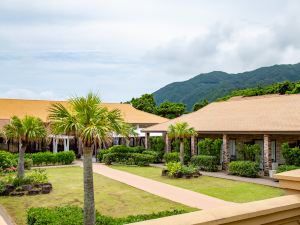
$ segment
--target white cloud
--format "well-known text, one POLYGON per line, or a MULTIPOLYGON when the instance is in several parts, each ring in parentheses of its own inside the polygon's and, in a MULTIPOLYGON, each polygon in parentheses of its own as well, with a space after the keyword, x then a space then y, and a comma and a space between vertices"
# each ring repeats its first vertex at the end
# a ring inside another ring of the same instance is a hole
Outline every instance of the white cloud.
POLYGON ((26 89, 12 89, 5 92, 3 93, 1 97, 6 98, 26 99, 57 99, 52 91, 50 91, 34 92, 34 91, 26 89))

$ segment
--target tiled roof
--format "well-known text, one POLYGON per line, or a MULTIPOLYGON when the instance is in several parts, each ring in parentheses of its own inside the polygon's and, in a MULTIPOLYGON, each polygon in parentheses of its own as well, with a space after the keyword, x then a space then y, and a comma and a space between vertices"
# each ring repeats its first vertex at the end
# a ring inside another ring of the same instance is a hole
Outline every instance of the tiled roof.
POLYGON ((167 131, 170 124, 174 124, 177 122, 187 122, 190 126, 195 128, 199 132, 261 132, 265 131, 276 132, 300 132, 300 95, 296 94, 294 95, 272 95, 252 97, 236 97, 226 101, 212 103, 197 111, 160 124, 148 127, 143 131, 167 131))
MULTIPOLYGON (((41 118, 45 123, 47 120, 49 107, 54 103, 62 103, 63 105, 67 105, 67 101, 59 101, 37 100, 30 100, 8 99, 0 99, 0 120, 6 120, 10 118, 15 115, 19 117, 23 117, 26 115, 30 115, 35 116, 41 118)), ((129 104, 113 103, 103 103, 102 105, 108 108, 109 110, 118 109, 120 110, 124 118, 127 123, 136 124, 151 124, 151 125, 168 121, 168 119, 155 115, 138 110, 133 107, 129 104)))

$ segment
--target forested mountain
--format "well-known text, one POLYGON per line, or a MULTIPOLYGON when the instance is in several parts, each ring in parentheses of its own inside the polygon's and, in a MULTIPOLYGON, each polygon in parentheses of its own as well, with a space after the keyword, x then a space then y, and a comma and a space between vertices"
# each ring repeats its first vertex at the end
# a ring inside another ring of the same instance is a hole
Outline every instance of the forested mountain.
POLYGON ((276 65, 268 67, 264 67, 251 71, 234 74, 230 74, 220 71, 216 71, 208 73, 200 74, 186 81, 172 83, 160 89, 153 93, 157 104, 159 104, 165 101, 180 102, 185 103, 190 111, 195 103, 205 99, 212 101, 229 94, 234 90, 269 85, 277 82, 288 81, 300 81, 300 63, 297 64, 289 65, 276 65))

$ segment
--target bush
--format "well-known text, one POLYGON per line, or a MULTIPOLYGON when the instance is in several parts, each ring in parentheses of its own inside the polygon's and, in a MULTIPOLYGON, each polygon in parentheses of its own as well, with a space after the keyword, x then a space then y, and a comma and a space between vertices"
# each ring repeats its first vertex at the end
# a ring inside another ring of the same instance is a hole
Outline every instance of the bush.
POLYGON ((12 184, 16 187, 17 187, 28 184, 37 184, 48 183, 48 178, 45 170, 39 169, 35 170, 32 170, 34 171, 27 173, 25 177, 21 178, 15 176, 17 175, 8 175, 4 177, 3 182, 6 184, 12 184))
POLYGON ((282 154, 286 162, 286 164, 291 165, 300 166, 300 151, 299 147, 290 148, 288 143, 285 143, 281 145, 282 150, 282 154))
POLYGON ((4 151, 0 151, 0 169, 5 170, 6 168, 15 167, 17 166, 17 161, 15 157, 14 158, 14 154, 4 151))
POLYGON ((259 164, 255 162, 249 161, 234 161, 229 163, 229 173, 231 174, 240 176, 245 177, 256 177, 258 176, 259 168, 259 164))
POLYGON ((107 149, 108 150, 104 149, 101 149, 98 154, 97 157, 100 163, 101 162, 103 161, 103 156, 111 151, 107 149))
POLYGON ((164 159, 166 163, 173 162, 178 162, 180 161, 179 157, 179 153, 177 152, 173 152, 171 153, 165 153, 164 155, 164 159))
POLYGON ((55 153, 49 152, 41 152, 29 154, 26 154, 25 157, 26 158, 32 159, 33 165, 46 165, 65 164, 63 165, 71 164, 75 159, 75 153, 72 151, 64 151, 62 152, 55 153))
POLYGON ((162 161, 159 159, 161 159, 158 152, 149 150, 144 151, 142 154, 146 154, 151 155, 154 157, 155 160, 153 161, 156 162, 156 163, 162 161))
MULTIPOLYGON (((190 140, 188 139, 184 139, 184 163, 186 164, 190 161, 191 155, 190 140)), ((172 150, 173 148, 174 152, 178 152, 179 154, 180 150, 180 141, 179 139, 175 139, 172 143, 172 150)))
POLYGON ((139 146, 133 147, 129 147, 122 145, 115 145, 108 149, 109 152, 114 153, 142 153, 145 149, 143 147, 139 146))
POLYGON ((150 137, 150 142, 151 150, 157 152, 159 156, 160 162, 163 158, 163 156, 165 152, 165 140, 164 142, 163 137, 150 137))
POLYGON ((217 162, 220 162, 221 149, 222 144, 222 140, 220 139, 215 139, 215 140, 208 138, 206 138, 202 140, 198 143, 198 147, 199 153, 200 155, 204 155, 215 156, 216 158, 217 162))
POLYGON ((276 173, 279 173, 293 170, 300 169, 300 168, 299 166, 289 165, 281 165, 277 168, 276 173))
POLYGON ((155 162, 155 157, 151 155, 147 154, 135 153, 125 153, 111 152, 113 153, 104 154, 103 156, 103 160, 102 160, 105 164, 109 165, 113 163, 118 163, 122 164, 131 165, 146 166, 150 164, 151 163, 155 162))
POLYGON ((259 145, 257 144, 241 144, 243 145, 239 145, 237 149, 237 156, 238 160, 242 161, 246 161, 259 162, 260 160, 261 150, 259 145))
POLYGON ((30 170, 33 164, 33 160, 29 158, 25 158, 24 164, 24 168, 28 170, 30 170))
MULTIPOLYGON (((30 208, 27 213, 27 225, 43 225, 45 224, 50 225, 83 225, 83 211, 80 207, 74 206, 63 206, 65 207, 45 208, 30 208)), ((141 215, 129 216, 121 218, 114 218, 109 216, 105 216, 100 214, 96 211, 96 225, 121 225, 136 222, 168 216, 181 214, 186 212, 183 210, 174 210, 172 211, 164 211, 157 213, 147 214, 141 215)))
POLYGON ((179 162, 170 162, 166 164, 168 172, 168 175, 173 177, 174 176, 178 173, 182 172, 182 164, 179 162))
POLYGON ((0 179, 0 196, 6 189, 6 184, 2 181, 0 179))
POLYGON ((67 165, 72 163, 74 161, 76 157, 74 152, 72 151, 65 151, 67 152, 63 151, 65 152, 59 152, 55 154, 54 154, 56 158, 56 163, 61 164, 67 165))
POLYGON ((218 170, 218 163, 217 158, 216 156, 202 155, 196 155, 198 156, 193 156, 191 159, 191 165, 196 166, 201 170, 214 172, 218 170))

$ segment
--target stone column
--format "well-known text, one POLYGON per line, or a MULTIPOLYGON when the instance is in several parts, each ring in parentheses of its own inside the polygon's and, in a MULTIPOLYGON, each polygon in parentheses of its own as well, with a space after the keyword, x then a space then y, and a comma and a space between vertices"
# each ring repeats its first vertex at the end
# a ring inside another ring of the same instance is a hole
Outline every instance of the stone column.
POLYGON ((171 141, 167 133, 165 133, 165 139, 164 137, 165 143, 165 152, 171 152, 171 141))
POLYGON ((53 140, 53 153, 57 153, 57 148, 58 142, 57 138, 54 137, 53 140))
POLYGON ((149 149, 150 147, 150 139, 149 141, 150 137, 150 133, 146 132, 145 135, 145 149, 149 149))
POLYGON ((270 135, 265 134, 264 137, 264 146, 263 153, 264 159, 263 157, 264 165, 264 171, 267 176, 269 174, 269 170, 273 169, 272 168, 272 159, 271 142, 270 135))
POLYGON ((223 150, 222 148, 223 154, 223 158, 222 167, 224 170, 228 170, 228 165, 230 161, 230 155, 229 142, 229 138, 227 134, 223 134, 223 150))
POLYGON ((191 156, 193 156, 197 154, 197 148, 196 137, 193 135, 191 138, 191 156))

